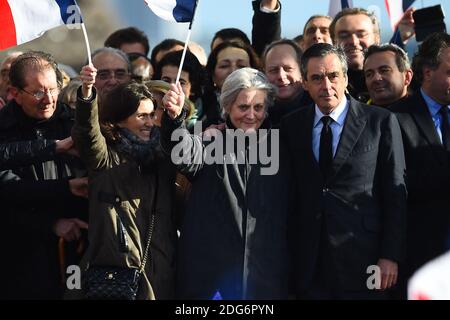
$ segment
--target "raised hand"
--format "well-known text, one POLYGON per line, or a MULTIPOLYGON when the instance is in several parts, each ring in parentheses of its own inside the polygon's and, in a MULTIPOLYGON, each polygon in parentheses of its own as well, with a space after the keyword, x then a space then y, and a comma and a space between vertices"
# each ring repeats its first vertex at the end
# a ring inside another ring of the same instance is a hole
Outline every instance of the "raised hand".
POLYGON ((400 31, 401 39, 404 42, 411 38, 415 33, 415 23, 413 17, 413 13, 416 9, 412 7, 405 11, 403 16, 398 25, 399 31, 400 31))
POLYGON ((180 83, 175 84, 171 84, 170 89, 165 95, 162 100, 164 109, 166 109, 167 113, 172 120, 178 117, 182 111, 185 99, 185 96, 180 83))
POLYGON ((82 82, 82 92, 83 98, 88 99, 92 94, 92 88, 96 78, 97 73, 97 69, 92 65, 85 65, 81 70, 80 74, 80 78, 82 82))

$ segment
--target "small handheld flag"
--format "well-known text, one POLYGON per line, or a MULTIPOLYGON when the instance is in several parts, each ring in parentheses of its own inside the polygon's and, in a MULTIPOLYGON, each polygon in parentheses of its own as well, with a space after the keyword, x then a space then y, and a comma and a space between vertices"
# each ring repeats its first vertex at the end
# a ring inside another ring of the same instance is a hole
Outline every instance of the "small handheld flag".
POLYGON ((396 29, 398 24, 402 18, 405 11, 413 4, 414 0, 405 0, 401 1, 397 0, 385 0, 385 4, 388 14, 392 30, 396 29))
POLYGON ((194 19, 196 9, 198 4, 198 0, 144 0, 145 2, 154 13, 163 19, 174 22, 190 22, 190 23, 180 63, 178 70, 176 81, 175 83, 178 83, 181 75, 182 67, 184 63, 186 53, 190 39, 192 26, 194 19))
POLYGON ((168 21, 177 22, 192 22, 196 5, 196 0, 144 0, 151 10, 157 15, 161 18, 168 21))
POLYGON ((19 1, 13 0, 0 0, 0 19, 2 26, 2 31, 0 34, 0 50, 27 42, 37 38, 43 35, 48 30, 64 24, 69 25, 78 24, 82 22, 80 11, 74 0, 23 0, 19 1))
POLYGON ((329 16, 334 18, 336 14, 344 9, 353 7, 353 1, 351 0, 330 0, 329 5, 329 9, 328 14, 329 16))

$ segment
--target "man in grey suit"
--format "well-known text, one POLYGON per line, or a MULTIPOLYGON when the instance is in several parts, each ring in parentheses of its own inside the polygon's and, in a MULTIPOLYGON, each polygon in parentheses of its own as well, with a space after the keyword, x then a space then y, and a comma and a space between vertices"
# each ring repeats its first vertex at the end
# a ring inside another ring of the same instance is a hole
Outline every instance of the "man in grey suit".
POLYGON ((316 104, 298 110, 284 118, 281 125, 281 135, 289 148, 296 178, 295 199, 289 225, 296 298, 313 299, 376 299, 385 298, 386 289, 395 285, 398 273, 398 263, 404 256, 405 230, 406 192, 404 179, 405 163, 400 128, 395 116, 388 111, 361 103, 344 93, 348 82, 346 57, 342 49, 320 42, 309 48, 302 57, 301 70, 305 88, 316 104))

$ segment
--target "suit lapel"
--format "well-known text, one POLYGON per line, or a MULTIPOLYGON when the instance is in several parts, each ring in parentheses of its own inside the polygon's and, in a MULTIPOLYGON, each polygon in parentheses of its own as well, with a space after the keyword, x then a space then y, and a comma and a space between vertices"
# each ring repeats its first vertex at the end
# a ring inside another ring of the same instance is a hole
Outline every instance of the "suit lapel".
POLYGON ((349 109, 345 121, 344 126, 338 145, 335 156, 333 160, 332 169, 332 174, 330 175, 330 179, 334 177, 345 162, 353 149, 361 134, 364 129, 367 120, 361 107, 359 102, 350 97, 349 102, 349 109))
POLYGON ((412 116, 418 127, 422 132, 426 139, 430 144, 430 145, 434 145, 441 146, 441 142, 437 133, 432 119, 427 106, 421 94, 415 95, 417 103, 411 104, 411 112, 412 116))
POLYGON ((305 137, 304 141, 308 145, 304 146, 304 150, 307 150, 307 154, 305 155, 307 158, 307 163, 311 163, 314 171, 314 176, 318 175, 322 176, 320 169, 319 164, 314 155, 312 146, 313 128, 315 113, 315 105, 313 104, 308 107, 307 117, 305 117, 305 123, 301 126, 305 130, 303 133, 305 137))
POLYGON ((296 124, 292 126, 289 134, 292 140, 292 146, 295 151, 296 157, 298 162, 302 163, 301 167, 307 166, 311 168, 307 170, 313 175, 314 176, 321 175, 319 165, 317 161, 314 156, 312 148, 312 136, 313 126, 315 111, 314 104, 313 104, 306 107, 305 113, 301 115, 297 113, 296 119, 292 122, 296 124), (314 172, 309 171, 310 170, 314 172))

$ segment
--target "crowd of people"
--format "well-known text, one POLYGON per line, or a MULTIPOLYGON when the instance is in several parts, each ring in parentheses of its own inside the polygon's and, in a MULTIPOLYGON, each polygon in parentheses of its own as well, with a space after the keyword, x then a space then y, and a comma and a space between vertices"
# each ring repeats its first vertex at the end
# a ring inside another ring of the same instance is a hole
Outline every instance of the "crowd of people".
POLYGON ((373 14, 362 8, 344 9, 334 17, 317 14, 305 21, 302 36, 291 39, 281 38, 281 0, 255 0, 251 40, 239 28, 220 29, 212 38, 209 56, 197 43, 191 43, 180 71, 184 42, 167 38, 151 50, 147 35, 133 27, 117 30, 91 56, 92 64, 84 65, 78 74, 43 51, 13 52, 0 63, 0 182, 4 228, 1 234, 6 258, 0 266, 1 299, 89 299, 90 275, 97 267, 134 269, 140 272, 136 300, 182 299, 406 299, 408 279, 422 266, 450 249, 450 202, 445 185, 450 182, 450 36, 444 32, 432 33, 419 45, 411 64, 403 46, 414 34, 413 8, 404 13, 399 43, 381 43, 379 22, 373 14), (67 269, 71 264, 81 267, 81 288, 67 288, 67 269), (375 285, 370 284, 371 270, 375 270, 375 285))

